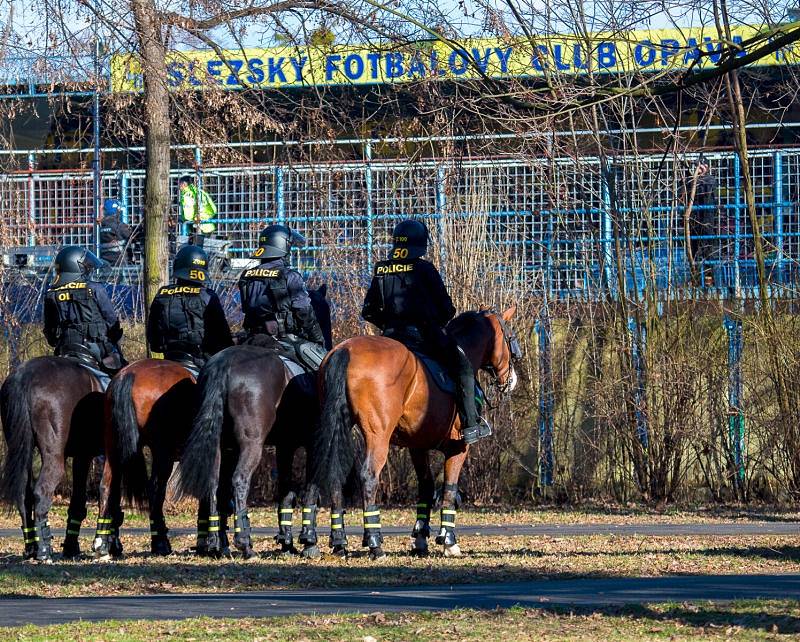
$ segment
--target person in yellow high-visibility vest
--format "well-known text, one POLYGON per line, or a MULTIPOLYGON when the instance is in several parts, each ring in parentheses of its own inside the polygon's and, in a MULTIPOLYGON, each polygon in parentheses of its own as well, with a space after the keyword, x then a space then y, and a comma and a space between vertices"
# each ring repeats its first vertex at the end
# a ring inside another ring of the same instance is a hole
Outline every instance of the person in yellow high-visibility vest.
POLYGON ((180 178, 179 183, 179 213, 182 222, 191 225, 191 229, 203 235, 211 235, 216 229, 216 224, 207 221, 215 219, 218 211, 215 203, 207 192, 197 187, 193 177, 187 175, 180 178))

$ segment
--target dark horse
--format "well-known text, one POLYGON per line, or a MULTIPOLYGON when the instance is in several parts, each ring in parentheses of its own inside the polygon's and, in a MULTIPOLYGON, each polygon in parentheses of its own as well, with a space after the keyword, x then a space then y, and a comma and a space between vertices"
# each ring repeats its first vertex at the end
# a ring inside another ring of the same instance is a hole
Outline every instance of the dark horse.
MULTIPOLYGON (((140 506, 150 506, 151 553, 165 555, 172 551, 163 511, 168 482, 174 462, 178 460, 192 429, 192 420, 208 390, 202 385, 197 389, 194 376, 180 363, 164 360, 146 359, 126 367, 114 379, 108 389, 106 404, 107 424, 106 445, 107 455, 100 511, 94 547, 96 556, 102 559, 119 556, 122 551, 119 531, 123 518, 120 504, 123 479, 128 499, 140 506), (151 474, 148 481, 143 450, 147 446, 151 454, 151 474)), ((304 435, 295 431, 287 431, 269 443, 275 444, 279 471, 279 492, 285 503, 294 500, 290 490, 293 457, 298 447, 305 445, 304 435)), ((224 544, 226 539, 225 527, 219 530, 218 515, 209 515, 210 503, 205 499, 201 502, 198 517, 198 553, 207 553, 207 532, 218 533, 224 544)), ((327 287, 323 285, 309 294, 324 334, 329 342, 331 333, 330 310, 326 300, 327 287)), ((230 485, 224 482, 216 491, 216 505, 228 505, 230 501, 230 485)))
MULTIPOLYGON (((320 372, 323 399, 321 423, 314 445, 313 483, 308 490, 307 503, 317 503, 317 488, 321 487, 330 496, 334 515, 341 512, 343 483, 354 459, 354 445, 351 429, 355 424, 364 438, 365 450, 360 472, 363 491, 364 546, 369 547, 371 558, 383 557, 379 506, 376 501, 380 474, 386 462, 390 444, 408 447, 419 482, 419 500, 413 533, 415 553, 426 554, 434 492, 434 481, 428 458, 429 450, 440 450, 445 456, 441 529, 437 538, 446 555, 461 555, 454 534, 459 475, 469 450, 459 434, 459 419, 452 397, 438 387, 421 361, 401 343, 381 336, 359 336, 345 341, 326 357, 320 372)), ((517 381, 512 361, 520 355, 516 339, 507 326, 517 308, 513 307, 500 314, 493 311, 469 312, 460 315, 449 324, 448 331, 465 351, 475 370, 484 369, 493 375, 501 391, 512 390, 517 381)))
POLYGON ((72 458, 73 486, 67 521, 67 534, 63 547, 64 557, 77 557, 80 553, 78 538, 81 524, 86 515, 86 482, 93 458, 102 454, 103 394, 100 382, 90 371, 66 357, 37 357, 22 365, 7 378, 0 389, 0 412, 7 448, 0 488, 0 498, 6 504, 17 508, 21 517, 25 547, 24 558, 45 562, 52 560, 52 536, 47 522, 54 492, 64 475, 67 456, 72 458), (40 452, 41 466, 38 477, 34 477, 34 448, 40 452))
MULTIPOLYGON (((247 557, 253 556, 247 502, 252 476, 261 461, 264 444, 276 446, 280 502, 279 511, 279 533, 276 539, 284 551, 293 551, 292 517, 295 493, 291 491, 292 458, 299 447, 308 447, 319 416, 315 374, 292 376, 266 336, 261 345, 243 345, 227 348, 210 359, 201 372, 198 382, 200 405, 181 459, 177 493, 193 495, 209 506, 207 548, 210 555, 227 553, 227 520, 234 515, 234 545, 247 557)), ((325 299, 326 286, 309 292, 328 348, 331 344, 330 310, 325 299)), ((308 507, 304 507, 300 541, 306 543, 305 533, 315 518, 308 507)))
POLYGON ((191 421, 196 404, 195 379, 191 372, 178 362, 160 359, 144 359, 127 366, 114 377, 106 393, 106 407, 105 436, 106 456, 97 528, 93 547, 96 558, 105 559, 121 555, 122 547, 118 532, 124 518, 121 508, 121 486, 123 478, 128 499, 141 507, 148 506, 150 513, 151 553, 164 555, 172 552, 163 512, 168 480, 191 428, 191 421), (151 472, 148 480, 143 447, 148 447, 151 454, 151 472))

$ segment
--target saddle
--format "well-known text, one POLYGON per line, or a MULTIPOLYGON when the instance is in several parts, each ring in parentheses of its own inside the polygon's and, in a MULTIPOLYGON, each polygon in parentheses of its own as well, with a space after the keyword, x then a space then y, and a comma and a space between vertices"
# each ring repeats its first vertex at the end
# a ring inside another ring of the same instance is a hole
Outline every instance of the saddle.
POLYGON ((203 362, 191 354, 187 352, 175 350, 165 352, 164 357, 165 359, 178 363, 189 371, 196 380, 198 378, 200 370, 204 364, 203 362))
MULTIPOLYGON (((115 361, 113 365, 119 367, 111 367, 103 360, 99 360, 97 355, 86 346, 79 344, 67 344, 57 351, 57 356, 71 360, 87 370, 99 381, 103 392, 107 389, 111 379, 124 365, 115 361)), ((118 356, 115 352, 113 356, 118 356)))
POLYGON ((267 334, 255 334, 246 339, 243 343, 266 348, 275 352, 284 362, 292 376, 299 374, 315 374, 326 354, 325 350, 316 344, 290 334, 280 339, 267 334))

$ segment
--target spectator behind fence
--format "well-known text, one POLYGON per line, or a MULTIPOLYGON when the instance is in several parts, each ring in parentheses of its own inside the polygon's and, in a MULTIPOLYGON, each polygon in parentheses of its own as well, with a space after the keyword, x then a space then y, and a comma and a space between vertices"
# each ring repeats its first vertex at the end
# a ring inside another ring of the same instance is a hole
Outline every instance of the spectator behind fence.
POLYGON ((685 232, 688 238, 687 248, 688 260, 696 285, 713 285, 713 278, 708 261, 720 258, 720 252, 716 250, 720 239, 702 237, 719 236, 717 221, 718 208, 717 193, 717 182, 710 172, 710 167, 707 160, 701 157, 689 177, 687 186, 685 224, 685 232))
POLYGON ((131 236, 131 228, 121 220, 122 207, 119 201, 115 199, 105 199, 103 206, 103 212, 98 220, 99 226, 100 258, 112 266, 120 265, 125 255, 126 246, 131 236))
MULTIPOLYGON (((181 220, 189 229, 186 233, 193 232, 195 237, 212 235, 216 229, 216 225, 210 221, 216 218, 217 212, 217 206, 207 192, 197 187, 193 176, 185 175, 179 179, 179 216, 181 220)), ((202 245, 198 237, 195 244, 202 245)))

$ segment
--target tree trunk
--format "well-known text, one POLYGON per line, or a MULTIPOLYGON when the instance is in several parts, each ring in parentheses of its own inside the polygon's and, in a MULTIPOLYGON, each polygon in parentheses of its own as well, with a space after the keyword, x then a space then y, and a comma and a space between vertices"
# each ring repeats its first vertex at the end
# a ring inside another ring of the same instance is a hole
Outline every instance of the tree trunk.
POLYGON ((144 275, 145 313, 149 315, 149 306, 159 289, 168 279, 168 258, 167 223, 170 205, 169 182, 170 158, 170 134, 169 97, 167 85, 166 49, 162 34, 162 26, 153 0, 132 0, 131 4, 140 45, 144 92, 143 97, 146 161, 145 204, 144 218, 146 231, 144 246, 144 275))

